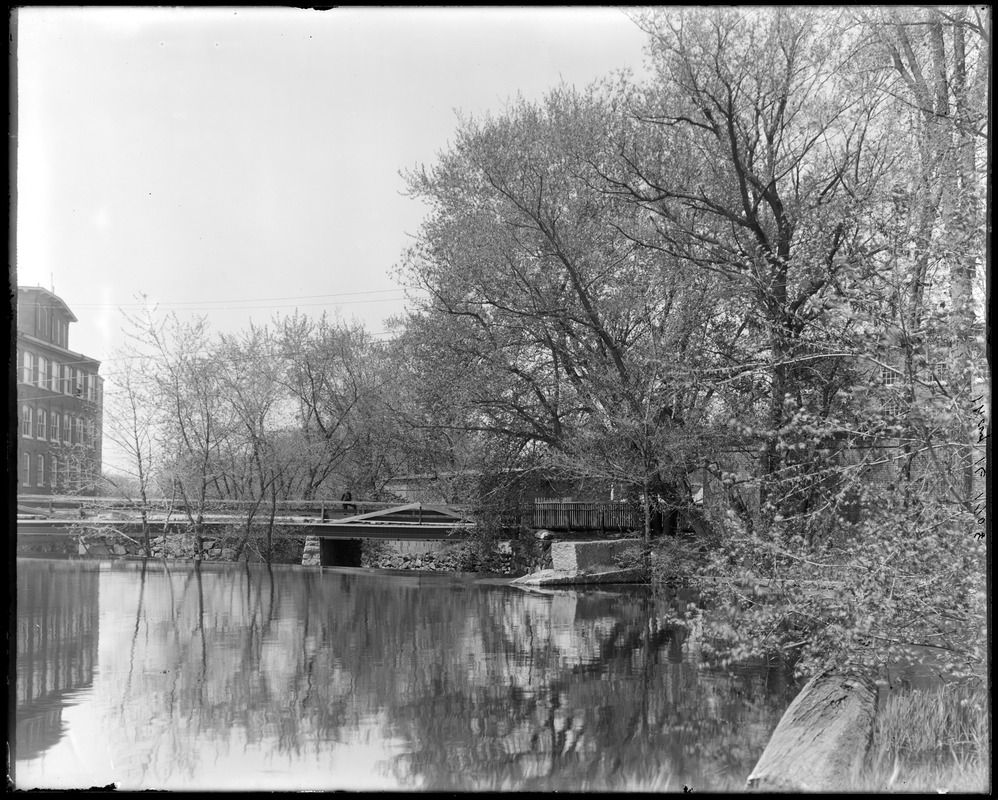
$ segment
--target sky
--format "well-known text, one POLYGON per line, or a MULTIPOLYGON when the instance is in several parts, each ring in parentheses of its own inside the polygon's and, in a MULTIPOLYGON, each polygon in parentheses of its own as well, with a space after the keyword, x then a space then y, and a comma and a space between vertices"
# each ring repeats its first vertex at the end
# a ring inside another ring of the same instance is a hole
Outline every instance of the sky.
POLYGON ((453 136, 458 116, 500 112, 518 94, 534 100, 561 82, 581 87, 623 68, 641 75, 645 35, 618 9, 609 7, 491 8, 347 8, 328 11, 274 7, 183 8, 29 7, 16 10, 17 100, 16 248, 14 282, 54 290, 79 318, 70 329, 69 349, 99 359, 108 390, 114 382, 115 350, 123 344, 123 311, 141 308, 143 295, 163 312, 206 315, 213 330, 230 332, 298 310, 311 314, 337 311, 383 336, 385 317, 403 311, 405 292, 392 273, 427 209, 405 195, 400 170, 432 164, 453 136))

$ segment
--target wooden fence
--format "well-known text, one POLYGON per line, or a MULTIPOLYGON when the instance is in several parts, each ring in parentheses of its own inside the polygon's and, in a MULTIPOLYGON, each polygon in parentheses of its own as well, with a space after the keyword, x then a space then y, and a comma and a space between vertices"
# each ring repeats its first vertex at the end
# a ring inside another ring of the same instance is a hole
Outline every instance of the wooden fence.
POLYGON ((577 531, 620 531, 643 530, 644 520, 640 510, 622 502, 570 502, 536 501, 533 508, 532 528, 577 531))

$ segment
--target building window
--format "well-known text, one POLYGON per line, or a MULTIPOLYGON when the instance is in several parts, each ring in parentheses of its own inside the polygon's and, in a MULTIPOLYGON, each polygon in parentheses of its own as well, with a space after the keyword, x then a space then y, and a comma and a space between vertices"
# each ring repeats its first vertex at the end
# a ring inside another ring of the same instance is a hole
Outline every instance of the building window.
POLYGON ((45 459, 43 455, 38 455, 36 459, 37 474, 36 485, 39 487, 43 487, 45 483, 45 459))
POLYGON ((31 476, 31 458, 30 454, 26 453, 25 452, 23 462, 23 468, 22 483, 26 486, 30 486, 31 476))
POLYGON ((52 491, 55 492, 58 487, 58 459, 54 456, 50 456, 50 480, 52 491))
POLYGON ((46 438, 47 434, 46 428, 47 416, 45 409, 38 409, 36 421, 36 438, 43 440, 46 438))
POLYGON ((50 427, 50 438, 54 441, 58 442, 60 438, 60 413, 55 411, 52 412, 50 427))
POLYGON ((64 414, 62 422, 63 438, 64 443, 71 444, 71 431, 72 417, 68 414, 64 414))
POLYGON ((46 388, 46 380, 45 382, 47 367, 47 359, 43 356, 38 356, 38 376, 37 385, 42 388, 46 388))
POLYGON ((895 386, 902 383, 902 375, 899 371, 887 366, 882 366, 880 369, 880 379, 882 384, 886 386, 895 386))
POLYGON ((50 361, 49 363, 47 375, 47 387, 54 392, 59 391, 58 386, 58 381, 59 367, 58 363, 54 361, 50 361))
POLYGON ((29 352, 24 352, 23 357, 23 365, 22 382, 27 384, 31 382, 32 378, 33 362, 33 355, 29 352))
POLYGON ((82 374, 80 370, 74 370, 74 395, 77 397, 83 397, 82 385, 83 387, 82 374))
POLYGON ((70 394, 70 387, 71 367, 62 364, 61 369, 60 391, 65 394, 70 394))
POLYGON ((883 405, 884 413, 888 416, 894 418, 903 416, 905 411, 904 395, 904 376, 900 371, 886 366, 882 366, 878 375, 882 384, 887 390, 883 405))
POLYGON ((32 438, 32 408, 26 405, 22 407, 22 436, 28 438, 32 438))

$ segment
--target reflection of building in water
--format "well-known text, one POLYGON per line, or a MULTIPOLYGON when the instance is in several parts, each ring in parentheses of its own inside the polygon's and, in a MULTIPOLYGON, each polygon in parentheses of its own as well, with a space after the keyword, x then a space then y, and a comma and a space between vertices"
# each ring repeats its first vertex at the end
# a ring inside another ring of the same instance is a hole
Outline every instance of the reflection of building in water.
POLYGON ((62 731, 62 711, 71 700, 72 692, 91 686, 97 664, 98 632, 98 564, 89 568, 78 563, 18 561, 17 583, 16 724, 14 746, 17 759, 33 759, 58 742, 62 731))

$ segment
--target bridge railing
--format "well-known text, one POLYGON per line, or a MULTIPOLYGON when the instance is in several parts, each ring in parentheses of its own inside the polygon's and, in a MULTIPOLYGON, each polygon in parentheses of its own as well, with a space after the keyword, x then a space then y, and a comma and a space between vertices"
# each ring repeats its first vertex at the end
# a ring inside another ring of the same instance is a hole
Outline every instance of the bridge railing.
MULTIPOLYGON (((108 496, 58 495, 32 495, 18 494, 17 499, 18 513, 59 514, 84 512, 90 514, 101 512, 135 512, 144 510, 152 514, 164 514, 183 515, 187 507, 180 499, 152 498, 143 503, 137 500, 108 496)), ((400 505, 399 501, 389 502, 358 500, 317 499, 305 500, 278 500, 276 513, 280 516, 339 516, 359 514, 400 505)), ((202 511, 207 514, 241 513, 256 505, 258 514, 269 513, 269 503, 265 501, 211 499, 206 502, 202 511)))

